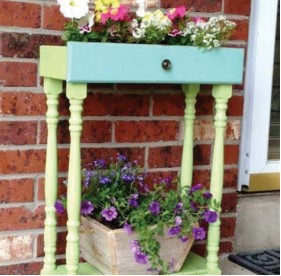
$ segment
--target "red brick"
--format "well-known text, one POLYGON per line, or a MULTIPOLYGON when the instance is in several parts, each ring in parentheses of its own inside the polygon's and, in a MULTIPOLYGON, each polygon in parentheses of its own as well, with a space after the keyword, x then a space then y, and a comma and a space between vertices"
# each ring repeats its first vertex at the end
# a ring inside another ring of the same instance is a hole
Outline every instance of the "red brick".
POLYGON ((238 197, 237 193, 225 193, 227 194, 223 194, 222 203, 222 212, 225 213, 236 212, 238 201, 238 197))
POLYGON ((206 257, 206 242, 202 243, 197 243, 195 242, 191 249, 191 251, 197 254, 202 257, 206 257))
POLYGON ((7 115, 18 115, 25 116, 44 115, 46 112, 45 96, 44 94, 24 92, 0 92, 0 114, 7 115))
MULTIPOLYGON (((81 143, 98 143, 111 142, 111 137, 112 123, 108 121, 95 121, 83 120, 83 129, 81 139, 81 143)), ((58 126, 58 144, 70 143, 69 122, 68 120, 60 120, 58 126)), ((45 120, 40 123, 40 144, 47 144, 47 126, 45 120)))
MULTIPOLYGON (((44 192, 45 186, 45 178, 39 178, 38 183, 38 195, 37 193, 38 200, 45 200, 45 190, 44 192)), ((64 182, 65 178, 59 178, 58 181, 58 191, 57 195, 58 199, 61 195, 66 195, 67 191, 67 187, 66 186, 63 182, 64 182)))
POLYGON ((208 95, 198 95, 197 97, 197 101, 195 106, 196 110, 196 115, 198 116, 213 115, 213 110, 214 100, 212 96, 208 95))
MULTIPOLYGON (((58 232, 57 239, 56 254, 58 255, 65 254, 66 244, 66 238, 67 232, 60 232, 59 234, 58 232)), ((38 235, 37 242, 37 257, 43 257, 44 255, 44 236, 42 235, 38 235)))
POLYGON ((206 144, 199 144, 201 145, 197 145, 194 147, 193 162, 194 166, 201 165, 209 165, 210 163, 211 146, 206 144))
POLYGON ((36 263, 31 263, 17 264, 5 266, 3 265, 0 266, 0 274, 3 275, 39 275, 41 270, 43 266, 43 263, 41 262, 34 262, 36 263))
POLYGON ((225 151, 224 156, 224 163, 227 164, 238 164, 239 152, 239 145, 225 145, 224 150, 225 151))
POLYGON ((4 208, 0 209, 0 216, 1 222, 0 227, 0 231, 17 230, 31 229, 42 228, 44 225, 44 216, 45 218, 44 210, 44 206, 39 206, 35 211, 31 211, 23 207, 8 208, 4 208))
POLYGON ((162 94, 164 95, 154 95, 153 100, 153 115, 158 116, 164 115, 175 116, 183 116, 184 114, 185 103, 184 100, 184 95, 182 94, 172 95, 168 95, 162 94))
POLYGON ((116 89, 121 91, 123 90, 127 91, 144 90, 149 90, 153 89, 153 88, 152 84, 138 83, 129 83, 131 84, 119 83, 121 84, 116 84, 116 89))
POLYGON ((242 116, 243 112, 243 108, 244 98, 241 96, 235 96, 231 98, 228 103, 227 116, 242 116))
POLYGON ((219 255, 220 255, 233 252, 233 243, 230 241, 223 241, 225 242, 220 242, 219 249, 219 255))
MULTIPOLYGON (((196 243, 196 241, 192 247, 191 251, 199 255, 199 256, 206 257, 207 252, 206 247, 206 242, 202 243, 196 243)), ((224 242, 220 242, 219 247, 219 255, 221 255, 227 253, 231 253, 233 250, 233 245, 231 241, 222 241, 224 242)))
POLYGON ((235 0, 237 1, 229 0, 225 0, 225 4, 224 9, 225 13, 239 15, 243 15, 248 16, 250 15, 251 5, 251 0, 235 0))
POLYGON ((180 146, 167 146, 163 147, 159 147, 151 148, 149 149, 149 153, 148 164, 150 168, 161 168, 180 167, 181 163, 182 147, 180 146))
POLYGON ((26 178, 24 179, 0 180, 0 202, 4 203, 25 202, 29 202, 33 201, 34 193, 34 181, 35 180, 26 178))
POLYGON ((0 160, 5 160, 5 162, 1 162, 0 165, 0 173, 6 174, 13 173, 32 173, 43 172, 45 167, 45 150, 13 150, 9 151, 0 151, 0 160))
POLYGON ((94 116, 103 116, 107 115, 114 116, 148 116, 149 112, 149 96, 145 95, 129 95, 131 94, 126 95, 118 94, 95 94, 89 93, 87 98, 84 104, 84 110, 83 114, 89 116, 89 115, 94 116))
POLYGON ((221 238, 225 238, 234 237, 235 233, 236 219, 235 217, 229 217, 225 218, 221 218, 221 238))
POLYGON ((93 161, 99 159, 105 159, 108 163, 111 158, 116 158, 118 153, 125 155, 130 161, 137 161, 138 165, 141 167, 145 166, 144 165, 144 148, 86 148, 82 149, 82 168, 87 167, 88 164, 92 164, 93 161))
POLYGON ((248 39, 249 25, 249 21, 247 20, 232 20, 237 24, 235 30, 233 34, 230 38, 232 40, 240 40, 247 41, 248 39))
POLYGON ((45 35, 22 33, 1 33, 0 38, 2 41, 2 49, 0 49, 1 53, 3 57, 8 57, 29 58, 39 58, 39 47, 42 45, 62 45, 62 41, 59 36, 49 35, 45 35))
POLYGON ((6 26, 23 27, 38 28, 40 27, 41 15, 41 8, 40 4, 36 4, 19 2, 6 1, 2 1, 1 3, 0 1, 0 26, 6 26))
POLYGON ((204 185, 207 189, 210 187, 210 171, 208 170, 193 170, 193 183, 195 184, 200 183, 204 185))
POLYGON ((222 8, 222 1, 220 0, 176 0, 178 1, 170 0, 162 0, 161 3, 161 7, 164 8, 173 8, 178 6, 183 5, 189 10, 201 12, 221 12, 222 8))
POLYGON ((0 62, 0 85, 8 87, 9 86, 26 86, 24 87, 32 86, 36 86, 37 78, 37 66, 35 63, 25 62, 0 62))
POLYGON ((115 135, 116 141, 121 143, 128 142, 146 142, 167 141, 172 141, 177 140, 179 132, 179 122, 173 121, 133 121, 127 122, 117 122, 115 125, 116 134, 115 135))
POLYGON ((0 122, 0 144, 5 145, 18 145, 31 144, 35 144, 36 142, 37 130, 37 122, 28 121, 24 122, 16 122, 12 121, 8 122, 7 121, 5 122, 0 122))
MULTIPOLYGON (((174 95, 155 95, 154 97, 153 110, 153 115, 159 116, 160 115, 179 116, 183 116, 184 114, 185 104, 184 95, 182 94, 176 94, 174 95)), ((212 115, 213 113, 213 97, 209 95, 198 95, 197 98, 196 107, 195 105, 196 111, 196 115, 199 116, 208 115, 212 115)))
POLYGON ((232 120, 227 123, 227 125, 225 135, 225 139, 228 140, 238 140, 240 139, 241 131, 241 121, 239 120, 232 120))
POLYGON ((59 6, 55 5, 49 6, 45 5, 47 6, 43 6, 43 28, 45 29, 58 30, 62 30, 64 29, 64 25, 67 21, 67 19, 63 16, 59 10, 59 6))
POLYGON ((171 186, 167 186, 168 189, 172 189, 177 187, 178 184, 177 181, 178 172, 172 171, 174 172, 164 171, 160 172, 150 172, 146 173, 145 183, 147 184, 150 190, 153 190, 155 185, 155 184, 159 184, 162 180, 168 177, 172 177, 172 182, 171 186))
POLYGON ((237 188, 238 171, 238 169, 225 169, 224 174, 224 187, 227 188, 237 188))

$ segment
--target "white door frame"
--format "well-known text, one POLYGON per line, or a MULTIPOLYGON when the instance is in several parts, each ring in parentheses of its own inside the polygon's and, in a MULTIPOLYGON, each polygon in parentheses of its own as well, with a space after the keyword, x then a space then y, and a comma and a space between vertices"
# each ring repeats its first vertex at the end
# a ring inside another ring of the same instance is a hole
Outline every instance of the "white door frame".
POLYGON ((271 97, 273 73, 274 51, 277 14, 278 0, 252 0, 250 23, 250 29, 248 45, 245 78, 244 112, 243 116, 239 164, 238 189, 240 192, 243 185, 249 186, 250 174, 279 172, 280 160, 268 160, 268 149, 269 133, 270 117, 271 97))

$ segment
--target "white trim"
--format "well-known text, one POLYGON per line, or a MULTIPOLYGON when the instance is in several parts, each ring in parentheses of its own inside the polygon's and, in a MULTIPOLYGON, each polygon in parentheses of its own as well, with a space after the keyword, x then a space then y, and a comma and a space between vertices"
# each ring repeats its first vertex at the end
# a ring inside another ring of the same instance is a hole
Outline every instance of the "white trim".
POLYGON ((275 37, 277 13, 278 0, 252 0, 250 23, 249 43, 247 55, 247 62, 245 78, 244 112, 242 126, 239 167, 238 190, 240 191, 243 185, 249 185, 249 174, 275 172, 279 171, 279 167, 280 161, 268 161, 268 142, 270 118, 271 94, 272 86, 273 66, 275 37))

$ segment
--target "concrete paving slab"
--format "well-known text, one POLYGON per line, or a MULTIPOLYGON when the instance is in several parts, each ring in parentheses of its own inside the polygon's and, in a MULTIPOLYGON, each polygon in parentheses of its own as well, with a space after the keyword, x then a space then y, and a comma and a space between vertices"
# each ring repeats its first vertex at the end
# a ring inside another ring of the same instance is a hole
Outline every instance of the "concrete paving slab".
POLYGON ((222 258, 224 259, 220 259, 220 267, 222 271, 222 275, 258 275, 254 273, 234 263, 230 261, 226 258, 222 258))

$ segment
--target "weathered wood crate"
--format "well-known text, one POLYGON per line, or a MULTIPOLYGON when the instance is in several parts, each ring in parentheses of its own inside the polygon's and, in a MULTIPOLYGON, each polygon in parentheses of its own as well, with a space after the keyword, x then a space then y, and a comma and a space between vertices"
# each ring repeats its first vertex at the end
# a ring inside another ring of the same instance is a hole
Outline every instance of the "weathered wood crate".
MULTIPOLYGON (((151 267, 149 263, 145 265, 136 263, 135 259, 130 247, 130 240, 137 239, 137 235, 133 233, 128 235, 126 231, 122 229, 112 230, 93 219, 86 217, 82 217, 82 225, 80 229, 80 247, 83 258, 89 263, 105 274, 118 275, 134 275, 153 274, 152 272, 147 270, 151 267)), ((179 271, 187 256, 194 241, 193 237, 190 237, 187 242, 183 242, 176 237, 171 237, 166 235, 164 236, 159 236, 158 240, 161 244, 160 255, 163 260, 171 262, 173 258, 174 266, 174 271, 179 271)))

